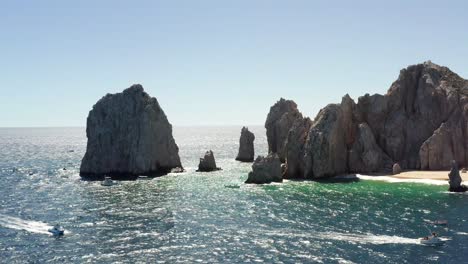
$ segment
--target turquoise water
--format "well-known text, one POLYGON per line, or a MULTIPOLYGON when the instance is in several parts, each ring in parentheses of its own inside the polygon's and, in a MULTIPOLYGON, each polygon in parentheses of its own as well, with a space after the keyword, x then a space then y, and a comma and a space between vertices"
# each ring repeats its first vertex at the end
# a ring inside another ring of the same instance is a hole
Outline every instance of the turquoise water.
MULTIPOLYGON (((291 263, 465 263, 468 258, 468 195, 447 194, 447 186, 410 183, 390 183, 378 181, 316 182, 290 181, 280 184, 258 186, 243 184, 251 164, 235 162, 240 127, 176 128, 174 132, 187 173, 170 175, 150 180, 123 182, 111 187, 102 187, 99 182, 81 181, 78 175, 79 164, 85 150, 86 139, 83 128, 0 129, 0 262, 78 263, 87 262, 112 263, 154 262, 169 263, 197 262, 208 263, 244 263, 248 262, 291 263), (435 228, 447 241, 445 246, 435 248, 419 245, 417 238, 427 235, 426 220, 448 219, 449 228, 435 228), (195 173, 198 158, 208 149, 213 150, 222 171, 210 173, 195 173), (47 234, 47 229, 56 222, 61 224, 68 230, 64 237, 56 239, 47 234)), ((267 148, 264 128, 250 127, 256 135, 256 150, 263 155, 267 148)))

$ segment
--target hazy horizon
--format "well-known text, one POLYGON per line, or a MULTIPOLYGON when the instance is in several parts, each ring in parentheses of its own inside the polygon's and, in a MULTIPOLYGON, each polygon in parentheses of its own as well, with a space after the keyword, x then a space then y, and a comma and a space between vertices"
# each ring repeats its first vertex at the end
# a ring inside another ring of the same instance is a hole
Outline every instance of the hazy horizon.
POLYGON ((0 44, 0 71, 2 75, 0 110, 0 127, 85 127, 87 116, 93 105, 105 94, 120 92, 135 83, 141 83, 150 95, 157 98, 173 126, 217 126, 251 124, 263 124, 270 107, 281 97, 295 101, 303 115, 314 118, 320 109, 331 103, 339 103, 343 95, 348 94, 354 99, 365 94, 385 93, 402 68, 429 60, 449 68, 464 78, 468 78, 468 35, 464 34, 468 20, 465 13, 468 3, 461 1, 440 2, 436 1, 397 1, 387 2, 365 1, 250 1, 222 2, 210 0, 198 1, 97 1, 63 2, 50 1, 3 1, 0 5, 0 29, 2 33, 0 44))

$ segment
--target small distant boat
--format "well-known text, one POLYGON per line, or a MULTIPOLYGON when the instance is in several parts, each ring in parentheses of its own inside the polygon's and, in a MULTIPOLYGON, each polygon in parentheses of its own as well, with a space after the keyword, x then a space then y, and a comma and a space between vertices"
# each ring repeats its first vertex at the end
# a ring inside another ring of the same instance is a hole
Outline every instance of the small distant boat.
POLYGON ((440 246, 445 244, 445 241, 441 240, 435 232, 431 232, 433 233, 429 236, 424 237, 420 239, 420 243, 424 245, 433 246, 440 246))
POLYGON ((106 176, 104 180, 104 181, 101 182, 101 185, 104 186, 110 186, 114 185, 114 183, 112 179, 111 178, 111 177, 106 176))
POLYGON ((434 225, 446 226, 448 225, 448 221, 446 220, 438 220, 430 222, 434 225))
POLYGON ((48 228, 48 232, 52 233, 52 235, 56 236, 60 236, 64 235, 64 231, 65 231, 63 227, 57 224, 55 226, 49 229, 48 228))
POLYGON ((147 176, 138 176, 138 180, 148 180, 151 179, 147 176))
POLYGON ((233 184, 231 185, 226 185, 223 187, 228 188, 237 189, 241 187, 239 185, 235 185, 233 184))

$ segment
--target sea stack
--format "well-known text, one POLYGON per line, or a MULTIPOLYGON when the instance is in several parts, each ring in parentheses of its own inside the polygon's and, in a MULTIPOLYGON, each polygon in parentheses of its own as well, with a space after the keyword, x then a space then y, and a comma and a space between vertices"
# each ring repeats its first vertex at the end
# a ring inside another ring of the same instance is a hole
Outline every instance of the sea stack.
POLYGON ((282 182, 281 161, 276 153, 270 153, 267 157, 259 156, 257 158, 254 162, 252 166, 252 171, 248 174, 248 178, 245 183, 261 184, 275 182, 282 182))
POLYGON ((452 192, 466 192, 468 189, 468 187, 467 186, 460 184, 462 183, 462 179, 459 172, 457 163, 454 159, 452 162, 452 167, 450 173, 448 174, 449 178, 449 186, 450 184, 449 191, 452 192))
POLYGON ((289 131, 297 119, 302 118, 302 114, 297 110, 297 104, 293 101, 282 98, 271 107, 266 120, 265 125, 267 136, 268 145, 269 153, 277 153, 279 158, 280 158, 281 162, 285 162, 286 156, 286 142, 288 135, 289 131))
POLYGON ((255 137, 253 133, 249 131, 247 127, 243 127, 241 131, 241 134, 239 142, 239 151, 236 160, 244 162, 252 162, 254 159, 254 143, 255 137))
POLYGON ((179 151, 172 134, 172 127, 156 98, 148 96, 141 85, 136 84, 120 93, 106 95, 94 105, 88 116, 86 134, 88 139, 86 152, 81 162, 80 175, 85 179, 102 179, 105 175, 121 179, 136 179, 139 175, 158 176, 170 172, 172 168, 182 167, 178 152, 179 151))
POLYGON ((468 82, 447 68, 428 61, 424 63, 410 66, 402 70, 398 78, 391 86, 385 95, 376 94, 372 95, 367 94, 358 98, 357 103, 348 95, 344 95, 340 104, 329 104, 321 110, 312 122, 301 120, 302 116, 294 102, 282 99, 272 106, 265 125, 270 153, 278 153, 281 160, 287 163, 287 171, 285 177, 314 179, 334 176, 345 173, 360 173, 381 172, 392 173, 393 164, 398 163, 401 170, 445 170, 450 168, 452 159, 465 168, 468 164, 468 82))
POLYGON ((209 172, 219 170, 222 168, 218 168, 216 165, 215 159, 212 150, 210 150, 205 153, 203 158, 200 158, 200 159, 197 172, 209 172))

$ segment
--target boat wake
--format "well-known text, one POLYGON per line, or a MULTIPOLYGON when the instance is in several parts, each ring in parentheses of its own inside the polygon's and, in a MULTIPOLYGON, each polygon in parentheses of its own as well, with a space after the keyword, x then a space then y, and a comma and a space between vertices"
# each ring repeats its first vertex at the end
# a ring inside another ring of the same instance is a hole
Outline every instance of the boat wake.
POLYGON ((47 234, 49 235, 48 229, 52 227, 46 223, 37 221, 26 220, 1 214, 0 215, 0 226, 2 226, 8 228, 27 231, 32 233, 43 234, 47 234))
POLYGON ((419 238, 410 238, 397 236, 366 234, 341 233, 337 232, 316 232, 308 234, 304 234, 284 233, 279 232, 267 233, 272 236, 300 237, 305 238, 312 238, 324 240, 330 240, 343 241, 351 243, 360 244, 372 244, 376 245, 393 244, 419 244, 419 238))

